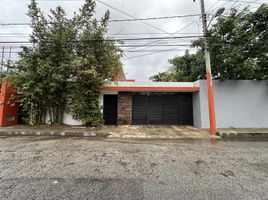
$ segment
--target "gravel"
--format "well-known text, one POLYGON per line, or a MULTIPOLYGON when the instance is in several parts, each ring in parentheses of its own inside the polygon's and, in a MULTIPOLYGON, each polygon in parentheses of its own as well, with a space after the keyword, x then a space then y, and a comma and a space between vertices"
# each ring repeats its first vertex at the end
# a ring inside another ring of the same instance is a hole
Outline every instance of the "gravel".
POLYGON ((268 142, 249 141, 245 142, 219 142, 211 144, 208 140, 126 140, 68 138, 63 139, 44 137, 1 137, 0 142, 0 199, 154 199, 268 199, 268 142))

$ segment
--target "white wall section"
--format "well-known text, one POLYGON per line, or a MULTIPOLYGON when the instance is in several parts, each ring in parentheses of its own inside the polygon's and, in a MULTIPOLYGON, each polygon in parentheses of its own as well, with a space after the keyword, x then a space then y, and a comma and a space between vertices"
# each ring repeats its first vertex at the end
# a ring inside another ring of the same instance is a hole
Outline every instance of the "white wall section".
MULTIPOLYGON (((268 85, 266 81, 242 80, 230 80, 224 81, 214 80, 213 82, 215 101, 216 118, 216 122, 217 128, 268 128, 268 85)), ((207 95, 207 86, 205 80, 200 80, 195 83, 200 86, 200 91, 194 94, 193 104, 194 108, 194 126, 202 128, 208 128, 209 126, 208 102, 207 95)))

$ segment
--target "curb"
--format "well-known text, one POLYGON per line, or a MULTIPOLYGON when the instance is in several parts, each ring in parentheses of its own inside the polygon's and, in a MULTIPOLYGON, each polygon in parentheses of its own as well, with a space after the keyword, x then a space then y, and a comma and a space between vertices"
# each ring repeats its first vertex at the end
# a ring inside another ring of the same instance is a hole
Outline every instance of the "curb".
POLYGON ((78 131, 50 130, 52 131, 46 130, 1 130, 0 132, 0 136, 10 137, 15 136, 32 136, 36 137, 40 136, 61 137, 80 137, 95 138, 99 137, 111 139, 181 139, 185 140, 188 139, 193 140, 198 139, 196 140, 211 139, 219 139, 222 137, 218 136, 197 136, 199 137, 191 136, 170 136, 164 135, 166 136, 148 135, 131 135, 127 134, 123 135, 119 135, 114 133, 101 131, 78 131))
POLYGON ((46 131, 48 130, 40 131, 30 131, 20 130, 16 131, 12 130, 12 131, 7 130, 5 131, 0 131, 0 136, 48 136, 67 137, 107 137, 108 135, 107 133, 99 132, 92 132, 66 131, 46 131))
POLYGON ((165 139, 169 140, 172 139, 177 140, 175 139, 181 140, 179 139, 186 140, 196 140, 217 139, 221 139, 221 137, 219 136, 207 136, 209 137, 203 136, 197 136, 199 137, 191 136, 172 136, 164 135, 166 136, 149 135, 131 135, 125 134, 127 135, 120 135, 112 134, 107 136, 108 139, 161 139, 165 140, 165 139))
POLYGON ((247 132, 242 132, 230 131, 228 132, 217 132, 217 135, 223 138, 268 138, 268 133, 260 132, 253 132, 255 133, 247 132))

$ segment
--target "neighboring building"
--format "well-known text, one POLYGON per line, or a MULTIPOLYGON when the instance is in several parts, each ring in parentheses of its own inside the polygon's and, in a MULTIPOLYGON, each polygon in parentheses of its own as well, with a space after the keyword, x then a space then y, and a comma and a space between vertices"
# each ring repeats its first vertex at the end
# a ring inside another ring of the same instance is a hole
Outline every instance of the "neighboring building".
POLYGON ((14 85, 12 84, 8 84, 8 83, 7 79, 3 79, 2 82, 0 92, 0 127, 5 126, 16 125, 18 120, 18 106, 19 106, 15 99, 16 93, 14 89, 14 85))
MULTIPOLYGON (((100 96, 100 106, 104 116, 105 124, 110 125, 122 124, 141 125, 188 125, 200 128, 209 128, 208 106, 206 82, 203 80, 192 82, 136 82, 133 80, 125 80, 116 82, 108 83, 103 86, 100 96)), ((265 81, 243 80, 237 80, 219 81, 213 81, 215 100, 215 105, 217 128, 268 128, 268 86, 265 81)), ((70 115, 65 115, 65 123, 74 125, 82 124, 78 121, 72 120, 70 115)))

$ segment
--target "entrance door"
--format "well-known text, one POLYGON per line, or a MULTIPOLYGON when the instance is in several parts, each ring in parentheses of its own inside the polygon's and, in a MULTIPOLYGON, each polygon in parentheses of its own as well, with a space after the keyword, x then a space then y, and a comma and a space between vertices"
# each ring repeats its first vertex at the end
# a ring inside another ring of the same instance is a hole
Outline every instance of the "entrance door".
POLYGON ((116 95, 104 95, 104 104, 103 109, 104 123, 107 125, 116 125, 117 123, 117 104, 118 96, 116 95))

